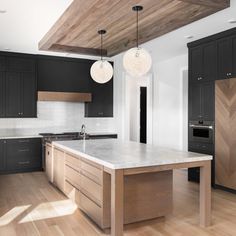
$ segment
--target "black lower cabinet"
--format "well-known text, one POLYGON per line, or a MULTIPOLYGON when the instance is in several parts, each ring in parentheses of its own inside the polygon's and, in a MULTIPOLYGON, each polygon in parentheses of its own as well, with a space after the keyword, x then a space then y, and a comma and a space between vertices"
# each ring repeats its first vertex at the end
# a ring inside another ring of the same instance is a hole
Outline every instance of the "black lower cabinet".
POLYGON ((116 134, 99 134, 95 135, 97 134, 91 134, 93 135, 89 135, 89 139, 117 139, 118 135, 116 134))
MULTIPOLYGON (((213 187, 215 183, 215 181, 214 183, 215 177, 215 173, 214 154, 214 144, 210 143, 193 142, 189 142, 189 146, 188 150, 191 152, 194 152, 203 154, 212 155, 213 157, 213 159, 211 165, 211 181, 213 187)), ((196 168, 189 168, 188 171, 188 181, 199 182, 200 182, 200 168, 198 167, 196 168)))
POLYGON ((0 144, 1 150, 1 165, 0 170, 1 168, 1 173, 7 174, 8 173, 13 173, 33 171, 37 171, 42 169, 42 152, 41 139, 39 138, 32 138, 30 139, 15 139, 1 140, 1 146, 0 144))
POLYGON ((0 140, 0 173, 5 171, 6 169, 6 160, 5 149, 5 145, 6 141, 4 140, 0 140))

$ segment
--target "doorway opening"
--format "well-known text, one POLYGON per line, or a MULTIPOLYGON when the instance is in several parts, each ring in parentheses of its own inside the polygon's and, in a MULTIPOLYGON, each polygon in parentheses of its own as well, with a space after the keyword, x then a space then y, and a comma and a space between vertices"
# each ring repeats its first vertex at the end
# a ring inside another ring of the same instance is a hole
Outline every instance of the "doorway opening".
POLYGON ((140 143, 147 143, 147 87, 140 87, 140 143))

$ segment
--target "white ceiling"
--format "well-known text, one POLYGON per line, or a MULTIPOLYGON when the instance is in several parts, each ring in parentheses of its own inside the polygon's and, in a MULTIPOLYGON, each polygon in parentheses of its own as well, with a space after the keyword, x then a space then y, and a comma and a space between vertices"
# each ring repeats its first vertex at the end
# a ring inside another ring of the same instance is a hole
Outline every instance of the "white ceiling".
MULTIPOLYGON (((0 0, 0 10, 6 10, 6 14, 0 14, 0 28, 1 32, 0 41, 0 50, 14 51, 18 52, 35 53, 39 53, 71 56, 75 57, 75 55, 60 54, 47 52, 38 52, 38 43, 69 5, 73 0, 0 0)), ((165 35, 149 42, 144 45, 151 52, 153 57, 157 60, 163 60, 183 54, 187 53, 187 49, 186 45, 187 43, 230 28, 236 27, 236 24, 230 24, 227 22, 229 19, 236 18, 236 0, 231 0, 231 7, 215 14, 193 23, 165 35), (189 40, 183 37, 187 35, 193 35, 194 39, 189 40)), ((84 57, 86 56, 76 55, 79 57, 84 57)))

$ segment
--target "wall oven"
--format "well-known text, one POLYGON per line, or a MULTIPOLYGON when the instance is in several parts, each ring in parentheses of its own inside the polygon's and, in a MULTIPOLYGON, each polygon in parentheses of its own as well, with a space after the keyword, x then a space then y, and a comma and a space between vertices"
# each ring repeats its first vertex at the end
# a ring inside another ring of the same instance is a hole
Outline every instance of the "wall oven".
POLYGON ((189 141, 194 142, 201 142, 210 143, 214 143, 214 122, 210 121, 198 122, 200 121, 190 121, 189 124, 189 141))

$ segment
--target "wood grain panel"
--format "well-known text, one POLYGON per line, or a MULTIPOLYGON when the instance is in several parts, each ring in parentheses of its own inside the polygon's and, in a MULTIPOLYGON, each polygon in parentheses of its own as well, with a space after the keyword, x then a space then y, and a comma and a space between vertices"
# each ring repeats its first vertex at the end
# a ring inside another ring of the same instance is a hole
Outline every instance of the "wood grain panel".
POLYGON ((216 174, 216 184, 232 189, 236 189, 236 79, 230 79, 217 81, 216 80, 215 93, 216 100, 215 107, 216 126, 215 131, 215 152, 216 174))
POLYGON ((200 19, 230 6, 230 0, 208 0, 204 1, 182 0, 158 0, 160 1, 146 0, 115 0, 111 1, 107 0, 77 0, 73 2, 39 43, 39 49, 44 50, 52 50, 66 52, 72 52, 93 55, 100 55, 100 38, 96 32, 100 29, 105 28, 108 32, 104 39, 105 55, 112 56, 124 51, 134 46, 136 41, 136 20, 135 13, 131 11, 132 6, 139 4, 144 6, 144 11, 140 12, 140 22, 139 26, 140 30, 140 43, 146 42, 169 32, 192 22, 200 19))
POLYGON ((64 92, 51 92, 39 91, 38 94, 38 101, 57 101, 74 102, 90 102, 92 101, 92 97, 91 93, 82 93, 64 92))

